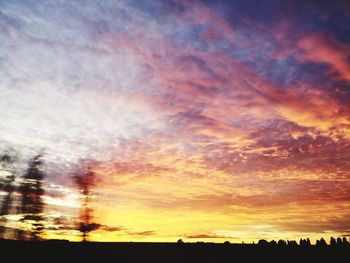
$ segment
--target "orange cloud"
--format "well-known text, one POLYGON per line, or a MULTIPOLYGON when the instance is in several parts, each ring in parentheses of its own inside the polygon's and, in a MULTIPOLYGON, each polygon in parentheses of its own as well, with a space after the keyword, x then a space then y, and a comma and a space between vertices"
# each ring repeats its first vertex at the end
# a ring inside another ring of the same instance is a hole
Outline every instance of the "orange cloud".
POLYGON ((326 35, 314 34, 301 39, 298 43, 299 48, 301 48, 302 52, 298 58, 302 61, 313 61, 319 63, 326 63, 331 65, 332 69, 338 73, 342 79, 350 81, 350 67, 348 57, 349 59, 350 52, 349 48, 345 45, 341 44, 331 37, 327 37, 326 35))

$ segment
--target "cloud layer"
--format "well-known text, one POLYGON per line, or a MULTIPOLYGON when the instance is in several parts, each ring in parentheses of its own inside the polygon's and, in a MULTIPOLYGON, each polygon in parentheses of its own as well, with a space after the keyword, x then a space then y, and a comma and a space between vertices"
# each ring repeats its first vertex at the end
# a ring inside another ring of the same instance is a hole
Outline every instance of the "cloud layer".
POLYGON ((139 2, 135 1, 107 2, 90 1, 84 6, 80 1, 42 2, 11 1, 0 4, 0 34, 3 40, 0 44, 0 145, 3 150, 11 146, 20 153, 22 162, 44 148, 48 183, 53 183, 46 200, 53 210, 66 195, 74 196, 70 175, 77 169, 82 159, 90 160, 101 181, 95 189, 96 201, 104 203, 96 211, 96 216, 106 228, 95 231, 95 240, 175 240, 180 237, 193 239, 238 240, 252 241, 262 237, 267 238, 297 237, 347 234, 349 230, 346 220, 350 214, 348 203, 350 194, 350 103, 350 52, 349 25, 348 3, 340 1, 332 4, 296 1, 292 3, 249 1, 226 2, 194 1, 139 2), (53 195, 58 186, 68 190, 58 197, 53 195), (107 231, 121 225, 130 231, 107 231))

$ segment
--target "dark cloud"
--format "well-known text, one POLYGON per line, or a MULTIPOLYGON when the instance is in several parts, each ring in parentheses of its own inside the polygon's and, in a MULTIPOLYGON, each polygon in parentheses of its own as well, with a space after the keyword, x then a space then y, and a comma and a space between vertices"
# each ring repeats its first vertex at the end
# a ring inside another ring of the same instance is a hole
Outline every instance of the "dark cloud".
POLYGON ((350 216, 349 214, 344 214, 346 215, 337 216, 335 217, 331 216, 323 218, 323 220, 315 221, 308 220, 303 218, 302 222, 294 222, 282 223, 281 225, 284 229, 292 231, 305 232, 327 233, 327 232, 331 231, 343 233, 350 233, 350 228, 348 224, 350 216))
POLYGON ((151 236, 156 234, 155 231, 149 230, 149 231, 133 232, 129 231, 128 234, 134 236, 151 236))
POLYGON ((103 225, 98 228, 108 232, 113 232, 126 230, 125 228, 120 226, 116 227, 109 226, 103 225))
MULTIPOLYGON (((224 236, 213 235, 207 234, 195 234, 193 235, 188 235, 184 236, 187 238, 194 239, 208 239, 223 238, 228 238, 224 236)), ((232 238, 231 236, 230 238, 232 238)))
MULTIPOLYGON (((48 219, 50 222, 52 226, 47 227, 47 230, 52 231, 65 231, 74 230, 78 231, 79 229, 78 223, 76 222, 76 218, 70 217, 63 215, 62 216, 54 217, 53 218, 49 217, 48 219)), ((95 224, 94 228, 101 230, 109 232, 113 232, 126 231, 127 229, 121 226, 111 226, 100 224, 95 224)))

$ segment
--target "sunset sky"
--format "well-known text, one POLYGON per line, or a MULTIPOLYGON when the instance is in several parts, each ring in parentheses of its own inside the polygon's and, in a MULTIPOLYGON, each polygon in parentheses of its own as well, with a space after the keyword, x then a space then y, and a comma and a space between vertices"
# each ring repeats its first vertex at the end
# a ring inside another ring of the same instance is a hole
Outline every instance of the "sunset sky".
MULTIPOLYGON (((313 240, 321 237, 350 236, 350 5, 348 1, 254 1, 248 0, 226 1, 141 1, 135 0, 111 1, 17 1, 0 1, 0 154, 10 149, 17 152, 18 161, 16 185, 31 158, 39 152, 43 153, 45 180, 45 231, 42 237, 80 240, 80 234, 75 228, 82 198, 72 178, 87 162, 96 174, 96 185, 92 188, 94 217, 100 228, 90 233, 90 239, 96 241, 154 241, 175 242, 180 238, 187 242, 255 242, 262 238, 269 240, 309 238, 313 240)), ((6 226, 12 229, 19 227, 19 216, 13 208, 6 226)), ((5 193, 0 191, 0 201, 5 193)))

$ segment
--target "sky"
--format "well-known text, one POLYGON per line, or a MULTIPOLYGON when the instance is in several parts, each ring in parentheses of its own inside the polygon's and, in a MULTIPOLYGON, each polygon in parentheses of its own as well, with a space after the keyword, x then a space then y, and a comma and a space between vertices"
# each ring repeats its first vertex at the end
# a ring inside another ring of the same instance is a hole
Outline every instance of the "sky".
MULTIPOLYGON (((254 0, 220 1, 139 1, 133 0, 111 1, 50 1, 14 1, 0 1, 0 152, 16 151, 18 160, 17 184, 30 159, 40 152, 43 156, 46 177, 44 181, 45 225, 44 238, 80 240, 80 234, 73 225, 79 215, 82 197, 72 178, 87 162, 96 175, 96 183, 91 190, 94 220, 100 224, 100 228, 90 233, 90 239, 96 241, 151 241, 174 242, 181 238, 186 242, 255 242, 262 238, 268 240, 330 237, 350 235, 350 6, 348 1, 262 1, 254 0)), ((19 215, 14 212, 7 216, 7 228, 19 227, 19 215)))

